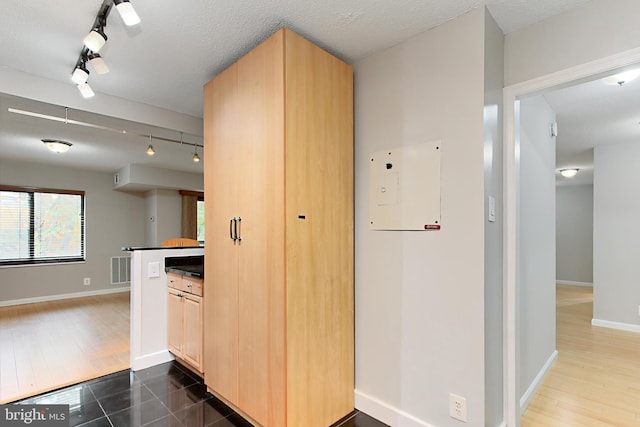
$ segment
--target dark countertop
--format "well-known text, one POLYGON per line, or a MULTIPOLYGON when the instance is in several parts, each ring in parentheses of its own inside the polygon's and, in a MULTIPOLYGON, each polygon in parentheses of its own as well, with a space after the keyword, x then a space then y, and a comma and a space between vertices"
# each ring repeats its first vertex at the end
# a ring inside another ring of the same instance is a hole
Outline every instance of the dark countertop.
MULTIPOLYGON (((121 250, 125 252, 142 251, 150 250, 165 249, 193 249, 198 247, 121 247, 121 250)), ((199 246, 202 247, 204 246, 199 246)))
POLYGON ((198 256, 170 257, 165 257, 165 272, 169 272, 186 276, 204 278, 204 258, 203 254, 198 256))

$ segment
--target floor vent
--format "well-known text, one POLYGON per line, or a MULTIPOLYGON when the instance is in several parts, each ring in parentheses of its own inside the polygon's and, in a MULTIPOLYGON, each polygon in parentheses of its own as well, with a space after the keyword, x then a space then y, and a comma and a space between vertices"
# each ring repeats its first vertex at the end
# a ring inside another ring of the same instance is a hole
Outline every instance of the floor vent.
POLYGON ((121 284, 130 283, 131 267, 131 258, 128 256, 122 256, 118 257, 111 257, 111 284, 121 284))

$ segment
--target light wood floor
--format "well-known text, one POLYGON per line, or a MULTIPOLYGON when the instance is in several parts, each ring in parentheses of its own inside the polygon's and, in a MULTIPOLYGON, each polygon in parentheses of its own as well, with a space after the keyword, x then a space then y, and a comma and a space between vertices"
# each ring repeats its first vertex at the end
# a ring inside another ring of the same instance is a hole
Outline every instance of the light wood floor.
POLYGON ((6 307, 0 308, 0 403, 4 403, 129 368, 130 303, 128 292, 6 307))
POLYGON ((545 427, 640 426, 640 334, 591 326, 593 300, 591 288, 557 285, 557 347, 559 356, 523 417, 521 427, 541 426, 545 427))

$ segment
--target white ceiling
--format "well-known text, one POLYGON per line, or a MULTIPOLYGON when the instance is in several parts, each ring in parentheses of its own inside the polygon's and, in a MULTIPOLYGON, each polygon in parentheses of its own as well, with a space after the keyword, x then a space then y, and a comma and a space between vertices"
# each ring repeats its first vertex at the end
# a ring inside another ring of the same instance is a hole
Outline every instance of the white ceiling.
MULTIPOLYGON (((104 75, 91 74, 88 81, 98 96, 105 94, 197 117, 202 116, 202 85, 280 27, 287 26, 350 63, 398 43, 482 5, 486 5, 505 34, 588 2, 584 0, 218 0, 130 0, 143 21, 136 27, 125 27, 115 9, 109 17, 105 31, 109 40, 101 52, 111 71, 104 75)), ((149 158, 142 153, 146 143, 140 136, 138 144, 130 144, 133 137, 14 115, 7 112, 7 106, 25 105, 25 109, 63 117, 65 108, 4 96, 0 100, 0 158, 46 162, 54 161, 71 166, 77 165, 113 171, 129 163, 147 163, 162 167, 193 171, 202 170, 202 165, 191 162, 193 148, 165 142, 155 157, 149 158), (67 139, 75 145, 63 156, 48 153, 39 141, 42 137, 67 139)), ((44 78, 69 85, 69 91, 77 92, 69 78, 82 47, 82 39, 90 29, 102 0, 1 0, 0 5, 0 67, 44 78)), ((74 118, 141 133, 163 134, 170 138, 179 138, 174 132, 73 110, 74 118)), ((585 128, 579 119, 590 115, 584 112, 572 116, 565 112, 563 103, 548 94, 548 99, 557 112, 562 134, 570 141, 570 127, 585 128)), ((194 142, 201 143, 197 136, 187 135, 194 142)), ((582 108, 590 103, 575 101, 582 108)), ((577 132, 575 138, 585 141, 577 132)))

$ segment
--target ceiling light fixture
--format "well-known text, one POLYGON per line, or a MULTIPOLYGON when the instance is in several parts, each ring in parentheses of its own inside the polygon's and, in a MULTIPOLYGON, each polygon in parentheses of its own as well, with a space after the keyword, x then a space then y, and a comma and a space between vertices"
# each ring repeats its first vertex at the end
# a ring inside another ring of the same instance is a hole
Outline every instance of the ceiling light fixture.
POLYGON ((95 94, 91 87, 90 87, 88 83, 84 83, 82 84, 78 84, 77 87, 84 99, 89 98, 95 96, 95 94))
POLYGON ((129 26, 139 23, 140 19, 129 0, 104 0, 99 10, 89 33, 83 40, 84 44, 71 77, 85 98, 90 97, 95 95, 91 89, 82 85, 86 84, 89 74, 85 63, 90 62, 94 70, 98 74, 104 74, 110 71, 103 59, 98 53, 106 42, 108 38, 104 30, 107 24, 107 19, 114 4, 118 10, 125 24, 129 26))
POLYGON ((150 156, 152 156, 155 154, 155 150, 152 144, 152 136, 153 135, 149 134, 149 145, 146 151, 146 154, 150 156))
POLYGON ((197 152, 197 147, 196 146, 192 159, 195 163, 200 162, 200 158, 197 152))
POLYGON ((563 169, 559 170, 560 174, 564 177, 567 178, 571 178, 576 176, 579 170, 580 169, 574 168, 570 168, 568 169, 563 169))
POLYGON ((114 4, 124 22, 128 26, 132 26, 137 24, 141 22, 140 18, 134 9, 129 0, 114 0, 114 4))
POLYGON ((53 152, 58 154, 67 152, 72 145, 72 144, 66 141, 51 139, 42 139, 41 141, 45 144, 48 149, 53 152))
POLYGON ((104 25, 106 23, 101 23, 101 25, 92 29, 88 35, 84 39, 84 44, 90 51, 97 52, 103 47, 107 40, 107 36, 104 32, 104 25))
POLYGON ((617 85, 621 86, 627 83, 640 77, 640 69, 635 69, 616 74, 612 76, 607 77, 603 79, 606 84, 611 85, 617 85))
POLYGON ((78 85, 85 84, 89 76, 89 72, 86 67, 86 63, 81 59, 80 59, 75 68, 71 76, 71 80, 78 85))
POLYGON ((88 56, 89 63, 90 63, 97 74, 105 74, 109 72, 109 69, 104 60, 100 54, 94 52, 90 52, 88 56))

